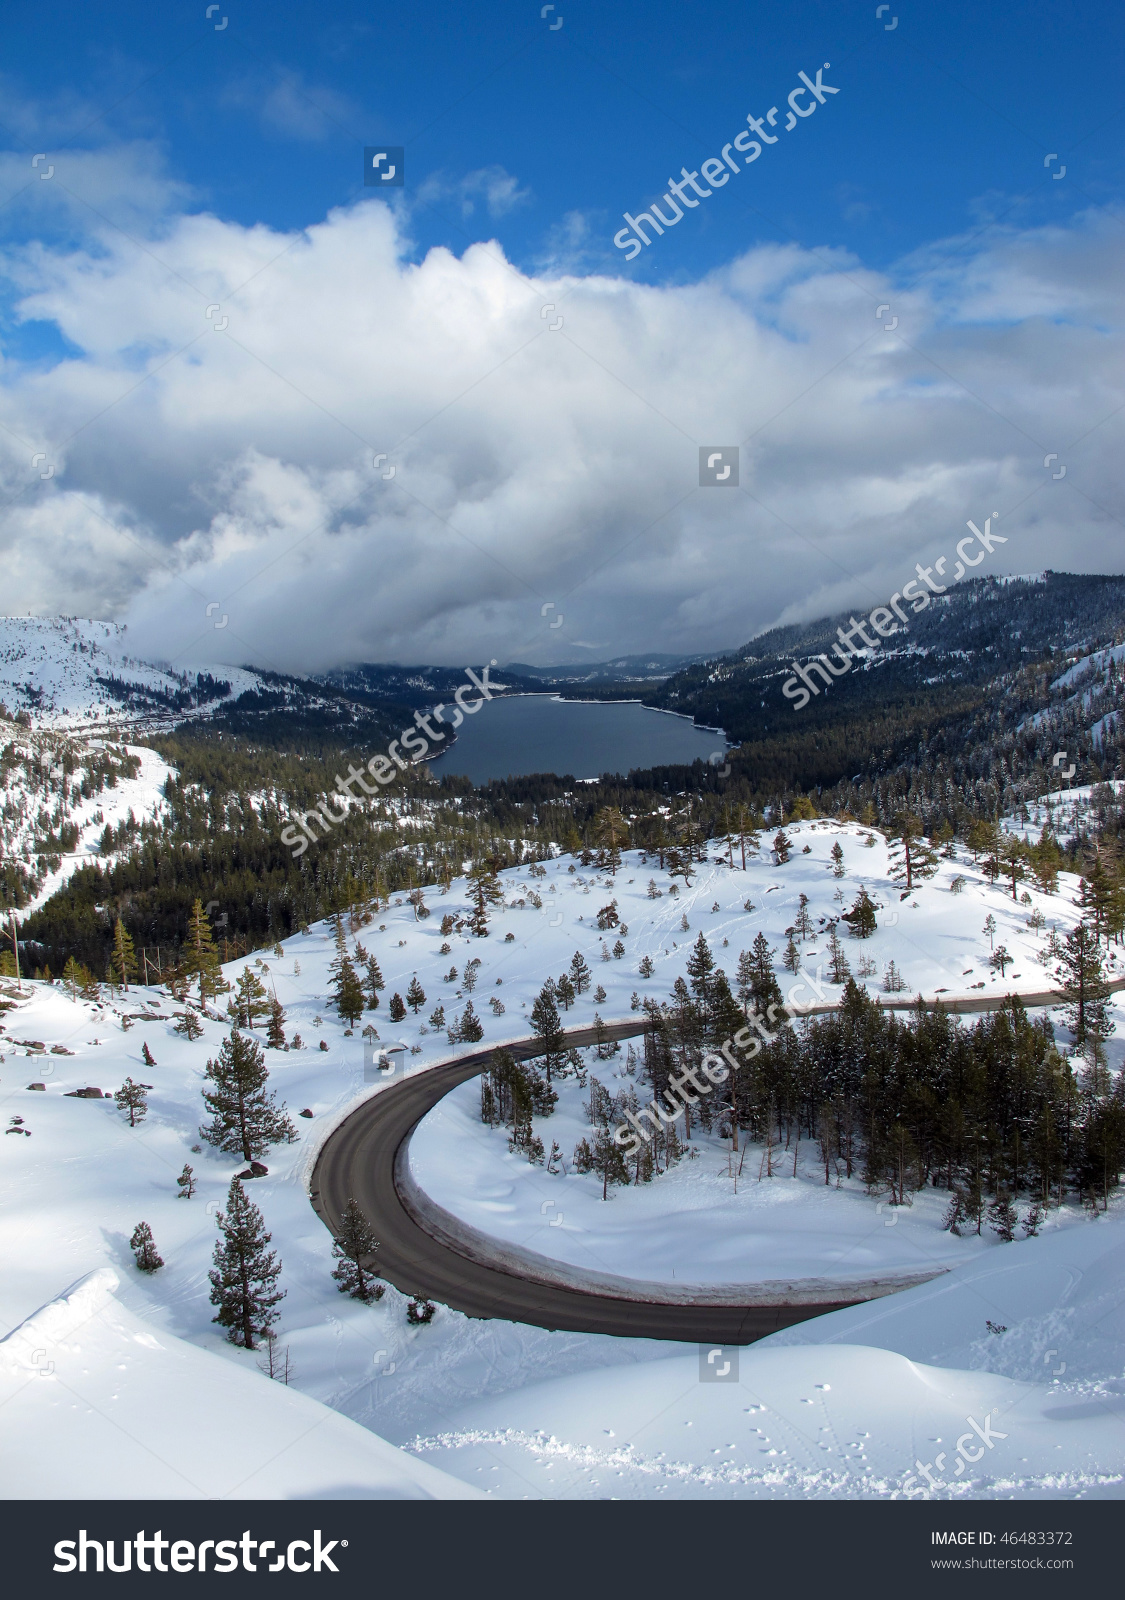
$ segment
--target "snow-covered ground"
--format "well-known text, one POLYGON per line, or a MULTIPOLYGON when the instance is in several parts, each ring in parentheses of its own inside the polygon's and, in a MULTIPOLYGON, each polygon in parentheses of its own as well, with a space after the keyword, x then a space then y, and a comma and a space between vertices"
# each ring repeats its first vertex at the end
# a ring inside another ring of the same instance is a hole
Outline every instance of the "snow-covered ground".
POLYGON ((502 1496, 545 1498, 1122 1498, 1125 1488, 1125 1224, 1118 1215, 1047 1237, 1005 1246, 1003 1256, 969 1263, 937 1281, 803 1324, 741 1350, 701 1348, 636 1367, 549 1381, 466 1408, 448 1426, 414 1442, 420 1456, 502 1496))
MULTIPOLYGON (((400 1446, 419 1436, 514 1433, 510 1442, 424 1448, 424 1458, 476 1487, 504 1494, 806 1493, 812 1469, 787 1438, 761 1447, 789 1450, 788 1459, 754 1457, 751 1476, 725 1478, 722 1451, 766 1424, 748 1405, 804 1407, 821 1381, 847 1388, 847 1406, 831 1414, 844 1446, 866 1434, 868 1460, 843 1493, 890 1493, 921 1447, 976 1405, 1008 1405, 1013 1392, 986 1375, 928 1374, 910 1362, 966 1367, 974 1360, 799 1346, 742 1351, 743 1371, 760 1371, 752 1397, 724 1384, 699 1383, 695 1349, 472 1320, 441 1307, 430 1327, 410 1328, 396 1290, 369 1308, 338 1294, 331 1277, 331 1240, 309 1205, 307 1183, 320 1142, 360 1096, 388 1091, 364 1080, 361 1029, 349 1035, 328 1003, 332 934, 324 925, 223 969, 230 981, 249 963, 274 987, 305 1048, 267 1052, 272 1085, 296 1116, 301 1142, 269 1153, 269 1174, 248 1186, 283 1261, 280 1346, 289 1350, 295 1389, 400 1446), (641 1396, 647 1389, 679 1422, 673 1450, 670 1419, 641 1438, 641 1396), (563 1453, 548 1473, 533 1433, 556 1433, 563 1453), (627 1442, 646 1452, 644 1469, 613 1465, 627 1442), (565 1481, 557 1466, 569 1450, 574 1471, 565 1481)), ((0 1323, 10 1331, 97 1269, 110 1268, 119 1280, 87 1381, 64 1350, 73 1396, 38 1377, 21 1389, 21 1443, 39 1411, 45 1481, 57 1446, 79 1454, 74 1482, 102 1482, 99 1450, 71 1434, 66 1405, 102 1405, 111 1392, 163 1440, 148 1394, 148 1354, 117 1366, 114 1339, 148 1337, 171 1353, 160 1383, 223 1393, 204 1373, 235 1370, 259 1393, 287 1395, 258 1375, 254 1356, 230 1347, 212 1324, 206 1273, 235 1162, 200 1143, 202 1071, 228 1030, 212 1019, 194 1045, 172 1031, 172 1006, 164 992, 133 989, 100 1006, 74 1000, 58 985, 33 984, 2 1020, 0 1101, 31 1135, 6 1136, 0 1155, 0 1323), (148 1120, 131 1129, 112 1101, 66 1097, 87 1084, 114 1090, 127 1075, 152 1085, 148 1120), (139 1220, 149 1222, 166 1266, 150 1278, 136 1272, 127 1240, 139 1220), (200 1184, 192 1200, 177 1199, 176 1178, 186 1160, 200 1184), (180 1340, 207 1362, 189 1368, 180 1340), (124 1031, 123 1013, 148 1013, 124 1031), (146 1041, 157 1065, 143 1064, 146 1041)), ((988 977, 984 915, 993 912, 1021 977, 1002 986, 1032 991, 1046 981, 1022 907, 961 862, 903 902, 886 884, 887 847, 858 828, 803 824, 791 828, 796 854, 786 866, 702 866, 691 889, 670 896, 667 876, 630 853, 612 887, 565 858, 546 865, 546 878, 510 870, 488 940, 440 934, 441 915, 465 911, 466 883, 425 893, 433 915, 417 922, 410 904, 395 901, 357 935, 380 964, 387 986, 374 1018, 384 1044, 402 1042, 415 1069, 457 1053, 427 1019, 439 999, 453 1018, 469 997, 444 975, 474 956, 482 961, 472 998, 489 1044, 525 1034, 534 993, 581 948, 607 995, 596 1007, 605 1019, 629 1016, 633 990, 665 998, 701 928, 728 975, 760 927, 780 952, 803 888, 815 919, 851 902, 861 877, 883 908, 875 938, 847 949, 900 965, 911 990, 965 992, 988 977), (602 961, 596 913, 614 896, 627 927, 625 957, 602 961), (427 1002, 397 1028, 387 1024, 387 1001, 418 973, 427 1002), (828 849, 840 838, 849 874, 840 884, 830 875, 828 849), (971 880, 959 896, 947 890, 954 870, 971 880), (657 966, 647 983, 636 972, 646 952, 657 966), (665 892, 647 899, 650 875, 665 892)), ((803 1269, 833 1272, 854 1219, 866 1214, 879 1262, 905 1263, 935 1235, 921 1202, 890 1229, 869 1199, 845 1190, 814 1194, 813 1178, 734 1185, 704 1156, 643 1189, 577 1212, 623 1234, 634 1197, 669 1195, 664 1212, 682 1239, 754 1189, 792 1196, 760 1207, 763 1256, 752 1272, 799 1246, 803 1269), (827 1225, 827 1206, 838 1206, 839 1229, 827 1225)), ((1057 1227, 1022 1245, 964 1245, 965 1264, 937 1282, 1005 1270, 1011 1261, 1080 1260, 1085 1239, 1121 1237, 1114 1207, 1107 1222, 1057 1227)), ((1051 1458, 1021 1444, 1023 1481, 1104 1470, 1101 1412, 1088 1423, 1036 1422, 1051 1458)), ((494 1153, 496 1183, 512 1182, 505 1139, 466 1119, 465 1138, 494 1153)), ((1032 896, 1061 930, 1074 922, 1072 879, 1054 897, 1032 896)), ((275 1479, 267 1492, 333 1492, 312 1469, 306 1478, 275 1479)), ((565 1020, 589 1024, 596 1006, 589 991, 565 1020)), ((1121 1329, 1107 1320, 1118 1377, 1125 1368, 1121 1329)), ((383 1466, 348 1468, 361 1493, 383 1466)), ((981 1316, 956 1336, 955 1352, 983 1333, 981 1316)), ((804 958, 814 973, 824 944, 810 940, 804 958)), ((56 1360, 45 1324, 38 1363, 56 1360)), ((1068 1385, 1066 1405, 1095 1403, 1068 1385)), ((914 1304, 915 1289, 877 1306, 914 1304)), ((456 1171, 471 1176, 473 1166, 459 1150, 456 1171)), ((831 1338, 835 1320, 813 1324, 831 1338)), ((1046 1274, 1041 1293, 1059 1295, 1046 1274)))
POLYGON ((120 1279, 111 1269, 101 1267, 0 1340, 0 1404, 3 1408, 3 1449, 0 1453, 0 1496, 6 1499, 93 1498, 133 1499, 472 1498, 474 1490, 398 1450, 345 1417, 297 1391, 151 1327, 114 1298, 120 1279))

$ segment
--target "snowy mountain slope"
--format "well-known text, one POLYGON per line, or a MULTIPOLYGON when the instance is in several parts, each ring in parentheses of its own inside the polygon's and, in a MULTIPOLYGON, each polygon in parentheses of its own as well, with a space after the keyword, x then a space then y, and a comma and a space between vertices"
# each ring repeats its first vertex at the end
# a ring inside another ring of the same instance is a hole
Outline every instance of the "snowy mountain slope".
POLYGON ((0 812, 0 868, 9 886, 9 896, 27 912, 46 902, 81 865, 94 859, 111 859, 114 849, 103 852, 106 828, 112 829, 120 849, 128 846, 135 826, 158 815, 164 806, 163 787, 171 769, 154 751, 142 746, 119 745, 54 729, 30 728, 0 717, 0 780, 3 796, 0 812))
MULTIPOLYGON (((886 844, 866 829, 819 822, 794 825, 791 862, 701 866, 690 890, 671 895, 666 874, 629 853, 613 885, 565 857, 545 864, 546 878, 508 870, 488 940, 453 932, 442 955, 441 913, 465 913, 467 883, 424 891, 433 914, 420 922, 402 896, 353 933, 379 961, 387 986, 380 1009, 362 1019, 419 1068, 458 1053, 427 1019, 439 1000, 451 1019, 470 997, 445 975, 478 955, 482 963, 473 999, 490 1044, 523 1035, 537 989, 581 948, 608 997, 596 1006, 606 1019, 630 1015, 632 991, 666 997, 701 929, 727 972, 760 928, 778 949, 803 889, 815 919, 839 909, 836 887, 851 901, 861 877, 883 909, 869 949, 880 967, 893 956, 914 991, 971 994, 986 970, 985 913, 993 912, 1022 976, 998 987, 1031 990, 1044 984, 1026 911, 963 862, 943 862, 940 876, 904 902, 888 884, 886 844), (602 959, 595 914, 614 897, 627 927, 625 957, 602 959), (399 1026, 387 1023, 387 1000, 418 972, 427 1002, 399 1026), (840 885, 831 875, 829 850, 841 841, 848 875, 840 885), (647 983, 636 968, 649 953, 657 972, 647 983), (954 871, 970 880, 960 895, 947 892, 954 871), (648 899, 648 876, 660 879, 661 898, 648 899)), ((206 1276, 216 1235, 214 1215, 240 1165, 199 1140, 201 1074, 228 1031, 223 1021, 206 1018, 194 1045, 173 1031, 173 1007, 165 990, 133 988, 99 1004, 74 1000, 58 985, 35 983, 0 1020, 0 1102, 32 1136, 5 1136, 0 1154, 0 1323, 11 1329, 81 1276, 108 1266, 120 1280, 113 1298, 163 1342, 167 1335, 255 1376, 255 1357, 227 1346, 211 1321, 206 1276), (128 1076, 151 1085, 148 1119, 131 1129, 112 1101, 69 1097, 89 1084, 112 1091, 128 1076), (140 1219, 149 1222, 166 1266, 149 1279, 135 1271, 127 1240, 140 1219), (192 1200, 178 1199, 175 1179, 188 1161, 200 1186, 192 1200)), ((328 1001, 331 930, 321 924, 284 942, 283 953, 244 958, 223 969, 231 982, 249 965, 274 987, 304 1048, 266 1052, 272 1086, 297 1116, 300 1143, 270 1151, 267 1176, 248 1184, 283 1262, 280 1344, 290 1350, 296 1388, 396 1443, 468 1427, 464 1408, 487 1401, 471 1428, 535 1430, 557 1416, 545 1407, 513 1410, 528 1385, 567 1379, 573 1434, 551 1421, 551 1430, 576 1450, 616 1450, 600 1429, 623 1430, 600 1407, 603 1392, 685 1394, 690 1408, 669 1461, 686 1461, 698 1492, 722 1492, 712 1452, 735 1439, 720 1414, 704 1427, 714 1396, 698 1379, 696 1353, 646 1341, 559 1334, 509 1323, 474 1321, 442 1307, 430 1327, 408 1327, 403 1297, 392 1289, 371 1308, 339 1295, 331 1279, 331 1240, 309 1205, 307 1183, 320 1142, 357 1099, 386 1090, 365 1080, 360 1028, 349 1034, 328 1001), (658 1363, 677 1356, 670 1378, 658 1363)), ((897 1356, 884 1373, 854 1381, 855 1406, 836 1420, 886 1441, 879 1473, 910 1469, 894 1407, 925 1395, 897 1356)), ((474 1445, 425 1455, 475 1486, 536 1495, 546 1474, 530 1444, 520 1459, 507 1445, 474 1445)), ((800 1248, 804 1267, 830 1269, 837 1242, 809 1216, 793 1230, 780 1203, 755 1223, 765 1249, 800 1248)), ((699 1205, 677 1185, 707 1170, 700 1159, 652 1185, 669 1195, 667 1217, 684 1235, 729 1231, 728 1216, 699 1205)), ((599 1453, 593 1469, 604 1493, 663 1494, 676 1474, 645 1471, 623 1476, 599 1453)), ((1033 898, 1060 930, 1072 926, 1074 881, 1062 878, 1058 895, 1033 898)), ((962 1240, 970 1271, 1010 1261, 1009 1246, 962 1240)), ((1085 1455, 1062 1452, 1069 1474, 1110 1473, 1098 1435, 1085 1455)), ((907 1221, 888 1230, 873 1201, 840 1193, 840 1209, 867 1205, 871 1233, 905 1242, 907 1221)), ((605 1229, 626 1230, 632 1191, 599 1208, 605 1229)), ((1084 1233, 1069 1225, 1011 1250, 1029 1252, 1084 1233)), ((443 1181, 473 1168, 457 1149, 443 1161, 443 1181)), ((588 992, 565 1020, 591 1023, 596 1005, 588 992)), ((544 1248, 542 1200, 528 1194, 528 1211, 544 1248)), ((550 1195, 576 1194, 591 1180, 572 1173, 550 1195)), ((808 1365, 795 1404, 811 1395, 807 1382, 834 1381, 808 1365)), ((813 939, 803 954, 814 979, 824 947, 813 939)), ((494 1160, 497 1184, 510 1184, 502 1139, 494 1160)), ((951 1406, 977 1404, 979 1391, 953 1388, 951 1406)), ((633 1217, 635 1249, 643 1248, 644 1217, 633 1217)), ((708 1240, 700 1236, 692 1260, 707 1258, 708 1240)), ((121 1377, 123 1399, 133 1393, 133 1373, 121 1377)), ((948 1406, 929 1431, 944 1432, 948 1406)), ((1037 1456, 1033 1476, 1048 1480, 1037 1456)), ((86 1456, 87 1483, 98 1465, 86 1456)))
POLYGON ((30 618, 0 617, 0 699, 11 713, 27 711, 37 726, 79 729, 103 725, 137 723, 178 713, 181 717, 227 701, 262 684, 259 674, 236 668, 211 668, 206 664, 182 664, 174 670, 138 660, 129 653, 124 625, 78 618, 30 618))
POLYGON ((101 1267, 0 1339, 0 1404, 3 1408, 4 1449, 0 1454, 0 1495, 7 1499, 120 1498, 149 1499, 461 1499, 477 1497, 473 1489, 407 1455, 315 1400, 163 1332, 158 1333, 114 1298, 120 1280, 113 1270, 101 1267))

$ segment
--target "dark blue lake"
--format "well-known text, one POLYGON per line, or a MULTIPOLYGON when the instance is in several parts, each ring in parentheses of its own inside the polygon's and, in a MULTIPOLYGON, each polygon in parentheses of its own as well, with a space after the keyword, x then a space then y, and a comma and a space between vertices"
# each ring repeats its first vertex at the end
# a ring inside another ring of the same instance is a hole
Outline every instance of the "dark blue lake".
POLYGON ((586 778, 666 764, 687 764, 725 750, 726 740, 720 732, 695 727, 690 719, 648 708, 636 702, 607 703, 563 700, 550 695, 504 697, 486 703, 457 729, 457 741, 450 753, 429 762, 436 777, 447 773, 467 776, 475 783, 546 771, 586 778))

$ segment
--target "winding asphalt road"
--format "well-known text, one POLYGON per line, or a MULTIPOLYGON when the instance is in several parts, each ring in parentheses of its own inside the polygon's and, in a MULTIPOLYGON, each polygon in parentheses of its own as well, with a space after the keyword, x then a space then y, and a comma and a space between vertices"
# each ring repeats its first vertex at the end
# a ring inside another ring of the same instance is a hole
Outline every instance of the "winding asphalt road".
MULTIPOLYGON (((469 1258, 450 1243, 436 1239, 413 1217, 396 1185, 396 1167, 405 1163, 405 1148, 416 1125, 452 1089, 486 1069, 494 1047, 487 1047, 410 1077, 361 1104, 327 1139, 315 1165, 311 1187, 311 1203, 327 1227, 335 1233, 349 1197, 357 1200, 379 1238, 379 1273, 403 1292, 421 1294, 475 1317, 513 1320, 552 1329, 717 1344, 746 1344, 780 1329, 855 1302, 851 1300, 801 1305, 709 1305, 637 1301, 537 1281, 469 1258)), ((946 1002, 951 1012, 976 1013, 1000 1008, 1007 995, 963 995, 946 1002)), ((643 1034, 644 1022, 640 1020, 606 1024, 606 1032, 619 1039, 643 1034)), ((593 1027, 568 1031, 567 1046, 582 1047, 597 1043, 593 1027)), ((520 1059, 534 1055, 537 1042, 530 1038, 506 1046, 520 1059)), ((1028 1005, 1050 1005, 1062 998, 1056 991, 1022 997, 1028 1005)), ((818 1015, 836 1009, 831 1003, 802 1008, 798 1015, 818 1015)), ((914 1001, 888 1002, 888 1009, 910 1009, 914 1001)))
MULTIPOLYGON (((775 1331, 850 1302, 795 1306, 762 1306, 661 1304, 622 1299, 534 1281, 471 1260, 430 1236, 410 1215, 395 1184, 396 1158, 421 1118, 452 1089, 487 1068, 493 1046, 408 1078, 363 1103, 330 1135, 315 1165, 311 1188, 312 1204, 330 1230, 335 1231, 350 1196, 358 1201, 379 1240, 378 1264, 381 1275, 405 1293, 420 1293, 474 1317, 513 1320, 551 1329, 720 1344, 746 1344, 775 1331)), ((644 1023, 607 1024, 607 1032, 618 1039, 643 1033, 644 1023)), ((594 1028, 569 1030, 567 1044, 582 1047, 597 1042, 594 1028)), ((530 1038, 507 1046, 519 1058, 533 1055, 537 1042, 530 1038)))

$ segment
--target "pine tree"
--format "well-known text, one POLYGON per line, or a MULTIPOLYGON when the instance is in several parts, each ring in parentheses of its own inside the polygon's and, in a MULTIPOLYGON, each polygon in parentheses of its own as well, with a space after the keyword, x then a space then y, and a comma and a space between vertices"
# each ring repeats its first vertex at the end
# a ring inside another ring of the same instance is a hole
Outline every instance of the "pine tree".
POLYGON ((376 957, 373 955, 368 957, 366 964, 368 991, 367 1008, 373 1010, 379 1007, 379 992, 385 989, 385 985, 376 957))
POLYGON ((568 1011, 571 1004, 575 1001, 576 991, 568 973, 564 972, 557 981, 555 987, 558 1000, 562 1002, 564 1011, 568 1011))
POLYGON ((361 1018, 365 1005, 365 996, 351 959, 345 954, 339 962, 335 978, 335 1001, 339 1015, 352 1027, 361 1018))
POLYGON ((149 1047, 146 1042, 142 1042, 142 1058, 145 1065, 149 1067, 155 1067, 157 1063, 149 1047))
POLYGON ((994 949, 997 926, 995 918, 991 912, 986 916, 982 931, 987 934, 990 940, 990 950, 994 949))
POLYGON ((620 867, 622 847, 627 846, 629 837, 629 828, 619 808, 610 806, 602 809, 595 820, 594 836, 599 846, 598 865, 614 876, 620 867))
POLYGON ((332 1274, 340 1291, 369 1304, 382 1298, 386 1288, 374 1272, 372 1259, 379 1248, 369 1224, 357 1202, 351 1197, 347 1203, 333 1246, 333 1256, 338 1264, 332 1274))
POLYGON ((205 1008, 207 999, 215 996, 223 986, 221 967, 208 917, 201 900, 196 897, 189 920, 188 933, 181 964, 187 975, 199 978, 200 1005, 205 1008))
POLYGON ((534 1003, 530 1015, 532 1030, 540 1045, 535 1054, 543 1056, 547 1082, 551 1081, 552 1068, 559 1070, 566 1047, 564 1031, 561 1024, 553 988, 544 985, 534 1003))
POLYGON ((191 1165, 185 1163, 184 1167, 177 1180, 179 1187, 177 1197, 192 1199, 197 1187, 194 1177, 194 1170, 191 1165))
POLYGON ((697 1003, 705 1009, 709 999, 715 963, 714 957, 704 934, 700 932, 686 963, 686 967, 692 993, 697 1003))
POLYGON ((177 1020, 174 1025, 174 1031, 185 1036, 191 1043, 200 1037, 204 1031, 196 1013, 189 1008, 182 1013, 177 1013, 177 1020))
POLYGON ((859 892, 850 912, 843 913, 842 920, 849 924, 854 938, 863 939, 870 938, 877 928, 875 907, 865 886, 861 886, 859 892))
POLYGON ((459 1037, 462 1041, 475 1043, 483 1039, 483 1026, 472 1005, 471 1000, 466 1003, 465 1009, 458 1023, 458 1029, 459 1037))
POLYGON ((401 996, 396 991, 392 996, 389 1005, 389 1017, 392 1022, 397 1023, 405 1019, 406 1015, 406 1006, 401 996))
POLYGON ((787 863, 791 856, 792 842, 782 829, 779 829, 772 842, 772 855, 774 864, 779 865, 787 863))
POLYGON ((121 918, 117 917, 115 924, 113 948, 110 963, 115 981, 119 983, 125 992, 128 992, 128 979, 136 977, 136 961, 133 941, 126 929, 121 918))
POLYGON ((297 1134, 284 1105, 278 1107, 275 1094, 266 1091, 268 1076, 261 1045, 235 1030, 222 1044, 218 1058, 207 1062, 205 1080, 211 1086, 203 1090, 203 1100, 212 1120, 200 1130, 201 1136, 220 1150, 241 1155, 248 1162, 258 1159, 274 1144, 295 1142, 297 1134))
MULTIPOLYGON (((652 958, 646 953, 641 959, 638 968, 638 974, 643 978, 649 978, 654 974, 655 968, 652 958)), ((599 990, 602 994, 603 1000, 606 994, 599 984, 599 990)))
POLYGON ((231 1182, 226 1211, 218 1213, 217 1222, 220 1232, 213 1254, 214 1265, 209 1274, 211 1303, 219 1308, 213 1321, 226 1329, 229 1341, 250 1350, 257 1348, 255 1340, 266 1335, 279 1317, 274 1308, 285 1295, 275 1287, 282 1267, 275 1253, 267 1249, 272 1237, 265 1229, 261 1213, 245 1193, 241 1180, 237 1177, 231 1182))
POLYGON ((1022 840, 1016 835, 1008 834, 1004 838, 999 851, 999 857, 1004 876, 1010 878, 1012 899, 1017 900, 1017 886, 1026 874, 1024 864, 1026 849, 1022 840))
POLYGON ((1078 1050, 1084 1048, 1091 1037, 1104 1040, 1115 1030, 1107 1009, 1112 993, 1104 976, 1103 963, 1097 936, 1085 923, 1079 923, 1057 947, 1055 977, 1060 981, 1065 1004, 1064 1016, 1078 1050))
POLYGON ((234 1026, 245 1029, 254 1028, 260 1019, 269 1013, 269 999, 264 985, 251 967, 246 966, 237 980, 234 997, 228 1002, 227 1010, 234 1026))
POLYGON ((406 1000, 413 1012, 417 1014, 426 1000, 425 992, 417 977, 414 973, 406 994, 406 1000))
POLYGON ((581 951, 576 951, 570 963, 570 977, 577 995, 582 995, 589 988, 592 981, 592 972, 581 951))
POLYGON ((499 861, 492 857, 476 859, 467 876, 473 901, 473 908, 469 920, 469 928, 478 937, 488 937, 488 913, 491 906, 503 902, 504 891, 498 876, 499 861))
POLYGON ((792 934, 790 934, 783 957, 783 965, 791 972, 795 974, 799 970, 801 963, 801 954, 792 934))
POLYGON ((284 1028, 285 1014, 284 1009, 275 993, 270 1000, 270 1019, 267 1032, 267 1047, 275 1049, 284 1049, 286 1044, 284 1028))
POLYGON ((147 1113, 147 1093, 144 1085, 136 1083, 128 1076, 124 1084, 114 1095, 115 1102, 120 1110, 128 1113, 130 1126, 134 1126, 143 1121, 147 1113))
POLYGON ((1018 1222, 1018 1215, 1015 1208, 1006 1192, 1001 1191, 997 1198, 988 1208, 988 1215, 992 1229, 1003 1242, 1012 1242, 1015 1236, 1014 1230, 1018 1222))
POLYGON ((835 925, 829 929, 828 945, 831 979, 834 984, 844 984, 850 975, 850 968, 843 945, 838 936, 835 925))
POLYGON ((832 871, 835 878, 843 878, 846 874, 844 852, 838 839, 834 844, 830 853, 833 865, 832 871))
POLYGON ((407 1323, 413 1326, 427 1325, 432 1321, 436 1311, 436 1306, 431 1300, 417 1294, 410 1301, 407 1307, 407 1323))
POLYGON ((86 967, 78 962, 72 955, 68 958, 63 970, 63 981, 71 993, 72 999, 76 999, 80 990, 86 996, 89 987, 93 982, 92 975, 86 967))
POLYGON ((607 1199, 610 1185, 629 1185, 629 1176, 622 1151, 608 1128, 599 1127, 595 1133, 592 1155, 593 1170, 603 1179, 603 1202, 607 1199))
POLYGON ((896 819, 893 837, 897 840, 896 850, 901 852, 892 864, 892 877, 909 892, 913 891, 918 883, 929 879, 937 869, 937 855, 924 839, 922 825, 918 818, 908 813, 901 813, 896 819))
POLYGON ((137 1267, 141 1272, 151 1273, 162 1267, 164 1262, 157 1252, 151 1228, 146 1222, 142 1221, 135 1228, 130 1240, 130 1247, 134 1253, 137 1267))

